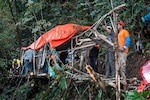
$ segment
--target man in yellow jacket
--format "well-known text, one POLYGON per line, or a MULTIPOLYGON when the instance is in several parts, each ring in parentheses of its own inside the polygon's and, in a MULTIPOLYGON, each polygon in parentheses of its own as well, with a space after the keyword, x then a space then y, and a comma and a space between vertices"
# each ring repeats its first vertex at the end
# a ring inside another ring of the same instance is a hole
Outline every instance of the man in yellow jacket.
POLYGON ((13 59, 12 64, 13 72, 15 75, 19 75, 21 70, 21 61, 18 59, 13 59))

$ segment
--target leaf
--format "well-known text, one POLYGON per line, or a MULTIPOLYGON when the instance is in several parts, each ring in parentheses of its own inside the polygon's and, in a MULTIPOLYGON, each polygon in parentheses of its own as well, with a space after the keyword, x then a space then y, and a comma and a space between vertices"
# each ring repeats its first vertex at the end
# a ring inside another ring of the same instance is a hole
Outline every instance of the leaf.
POLYGON ((132 99, 134 96, 134 92, 133 91, 131 92, 127 92, 127 97, 125 98, 132 99))
POLYGON ((28 18, 24 17, 26 18, 22 19, 22 23, 24 24, 32 20, 34 18, 32 17, 28 18))
POLYGON ((142 93, 142 97, 147 97, 150 93, 150 91, 143 91, 142 93))
POLYGON ((83 8, 83 12, 84 11, 88 10, 88 8, 83 8))
POLYGON ((105 3, 107 2, 99 2, 101 3, 97 3, 94 5, 95 7, 99 6, 99 7, 107 4, 105 3))
POLYGON ((95 10, 91 12, 90 15, 93 16, 97 13, 96 12, 95 10))
POLYGON ((100 90, 98 90, 98 94, 95 99, 96 100, 101 100, 102 96, 102 91, 100 90))
POLYGON ((66 79, 63 77, 62 77, 59 82, 58 86, 63 90, 67 88, 67 86, 66 79))
POLYGON ((150 48, 150 43, 147 43, 145 49, 146 49, 150 48))
POLYGON ((150 93, 149 91, 137 92, 136 90, 134 91, 127 92, 127 94, 126 99, 128 100, 132 99, 130 100, 148 100, 146 99, 145 99, 150 93))
POLYGON ((145 54, 146 52, 146 54, 150 55, 150 50, 146 50, 145 54))
POLYGON ((39 31, 40 30, 40 26, 36 26, 33 30, 32 28, 32 33, 35 33, 39 31))
POLYGON ((28 0, 28 2, 26 4, 27 7, 33 5, 34 1, 30 0, 28 0))

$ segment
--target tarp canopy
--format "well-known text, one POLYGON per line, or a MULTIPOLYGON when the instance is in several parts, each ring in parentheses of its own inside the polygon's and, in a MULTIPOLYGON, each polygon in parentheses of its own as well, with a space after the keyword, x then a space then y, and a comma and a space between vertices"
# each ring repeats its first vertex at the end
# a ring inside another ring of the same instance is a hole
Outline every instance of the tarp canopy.
POLYGON ((82 26, 77 24, 69 23, 64 25, 59 25, 50 30, 39 37, 37 40, 27 47, 23 47, 22 50, 26 50, 30 48, 30 49, 35 50, 37 50, 41 48, 47 43, 49 43, 51 48, 54 48, 62 44, 67 41, 77 33, 80 31, 86 30, 90 28, 90 26, 82 26))

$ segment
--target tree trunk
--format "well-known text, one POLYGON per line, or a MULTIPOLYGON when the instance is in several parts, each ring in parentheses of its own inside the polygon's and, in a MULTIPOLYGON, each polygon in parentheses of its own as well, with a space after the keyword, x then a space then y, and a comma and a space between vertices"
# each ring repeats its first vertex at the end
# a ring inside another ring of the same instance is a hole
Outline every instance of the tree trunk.
MULTIPOLYGON (((12 5, 11 7, 11 2, 8 0, 9 7, 11 14, 13 18, 14 24, 16 24, 17 23, 16 18, 18 18, 18 9, 19 9, 16 4, 17 4, 16 1, 17 0, 15 0, 14 5, 15 3, 16 15, 14 15, 12 5)), ((21 48, 22 47, 21 43, 21 39, 20 30, 18 26, 16 26, 16 32, 17 34, 16 35, 18 42, 19 47, 21 48)))

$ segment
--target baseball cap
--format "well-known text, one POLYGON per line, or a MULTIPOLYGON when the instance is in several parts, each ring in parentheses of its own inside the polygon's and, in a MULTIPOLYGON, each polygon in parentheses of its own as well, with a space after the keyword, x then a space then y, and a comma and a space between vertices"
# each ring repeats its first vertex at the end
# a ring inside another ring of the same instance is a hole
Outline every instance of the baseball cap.
POLYGON ((113 28, 111 26, 107 26, 106 28, 111 30, 113 28))
POLYGON ((118 24, 122 25, 124 27, 125 26, 124 22, 118 22, 118 24))
POLYGON ((16 61, 15 57, 13 60, 14 61, 16 61))

